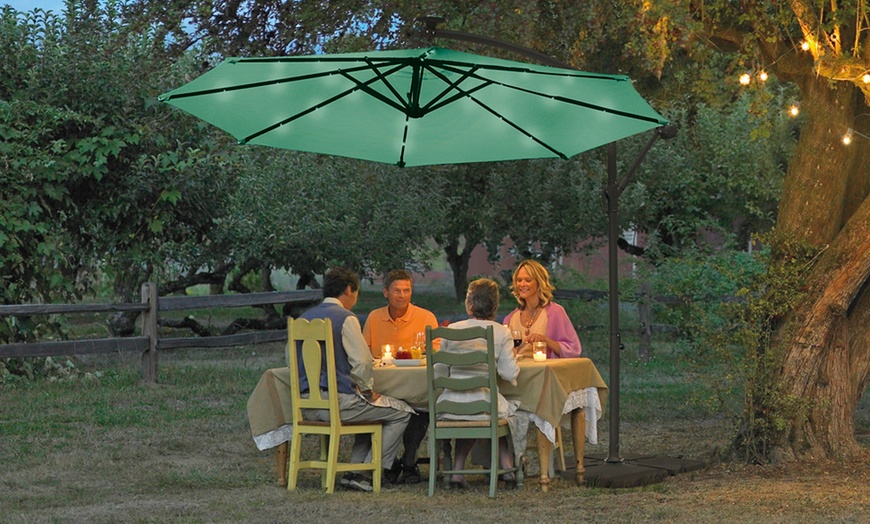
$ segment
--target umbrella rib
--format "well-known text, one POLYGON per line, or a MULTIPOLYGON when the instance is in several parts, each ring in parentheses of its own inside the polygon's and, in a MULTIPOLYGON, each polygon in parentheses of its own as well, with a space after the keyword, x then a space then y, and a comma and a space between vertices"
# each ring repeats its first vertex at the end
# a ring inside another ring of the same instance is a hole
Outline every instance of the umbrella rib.
POLYGON ((495 83, 487 79, 474 75, 475 67, 465 71, 461 69, 453 69, 453 71, 463 75, 453 83, 444 75, 439 71, 431 67, 427 67, 431 73, 438 77, 449 86, 423 107, 426 113, 433 111, 450 104, 460 98, 471 97, 468 95, 495 83), (460 89, 459 84, 469 77, 473 77, 483 81, 484 83, 467 90, 460 89), (443 98, 449 90, 454 90, 458 93, 450 97, 440 103, 435 103, 443 98))
MULTIPOLYGON (((299 76, 282 78, 223 87, 213 88, 176 94, 169 93, 166 97, 161 96, 159 99, 164 102, 176 99, 207 95, 225 92, 242 90, 287 83, 315 79, 330 76, 336 74, 341 74, 347 77, 347 74, 362 71, 369 71, 372 65, 368 64, 354 67, 347 69, 332 70, 299 76)), ((399 65, 391 73, 406 66, 399 61, 390 61, 386 63, 399 65)))
POLYGON ((399 104, 369 87, 369 84, 373 83, 374 79, 364 84, 351 76, 345 75, 349 80, 358 84, 360 89, 370 95, 399 110, 407 115, 408 113, 408 106, 401 103, 402 97, 396 90, 386 77, 408 67, 406 63, 389 71, 386 75, 367 58, 366 61, 374 72, 378 80, 389 89, 400 103, 399 104))
MULTIPOLYGON (((375 91, 368 88, 368 85, 379 80, 378 76, 365 82, 362 82, 346 73, 343 69, 336 72, 354 83, 355 87, 351 88, 321 102, 259 131, 239 140, 239 143, 244 144, 281 126, 307 115, 316 110, 349 95, 358 90, 362 90, 389 105, 399 110, 404 112, 404 107, 375 91)), ((388 73, 391 74, 405 67, 400 64, 388 73)), ((368 67, 364 68, 356 68, 355 70, 368 70, 368 67)))
MULTIPOLYGON (((663 125, 667 123, 653 117, 649 117, 585 102, 558 95, 552 95, 513 85, 508 84, 487 78, 474 72, 470 72, 470 76, 477 79, 492 85, 496 85, 510 89, 546 98, 565 103, 633 119, 645 121, 663 125)), ((623 82, 627 79, 609 77, 611 76, 597 76, 595 78, 617 82, 623 82)), ((462 74, 463 70, 460 68, 444 66, 442 68, 458 73, 462 74)), ((549 74, 533 71, 526 71, 533 74, 549 74)), ((497 69, 494 66, 487 69, 497 69)))
MULTIPOLYGON (((476 68, 467 71, 465 75, 454 83, 451 82, 444 76, 440 72, 430 68, 431 72, 450 85, 450 87, 459 93, 446 100, 441 104, 434 106, 430 103, 426 107, 429 111, 433 111, 460 98, 468 98, 484 109, 492 114, 554 154, 563 159, 567 159, 567 156, 536 137, 517 124, 497 112, 473 96, 474 92, 494 84, 499 85, 503 85, 496 82, 477 76, 474 72, 476 68), (468 90, 461 89, 458 84, 468 77, 473 77, 483 81, 485 83, 468 90)), ((449 89, 442 92, 435 100, 443 96, 449 89)))
POLYGON ((406 151, 407 138, 409 127, 409 122, 410 116, 406 114, 404 129, 399 160, 396 165, 401 168, 405 167, 406 164, 404 160, 405 151, 406 151))
POLYGON ((543 147, 552 152, 559 157, 563 159, 569 158, 563 153, 555 149, 549 145, 528 132, 523 128, 517 124, 501 115, 491 108, 474 97, 470 95, 467 97, 495 116, 501 119, 506 123, 515 129, 543 147))
MULTIPOLYGON (((454 71, 463 75, 455 81, 451 81, 439 71, 427 64, 425 68, 448 85, 441 93, 434 97, 421 109, 421 113, 425 114, 438 109, 455 101, 466 96, 466 92, 459 88, 459 84, 472 76, 479 79, 481 78, 473 75, 477 69, 476 65, 465 71, 459 69, 454 71), (437 102, 443 98, 450 90, 454 90, 459 93, 449 98, 438 104, 437 102)), ((470 93, 491 85, 491 81, 483 79, 485 83, 475 87, 467 92, 470 93)))
MULTIPOLYGON (((528 67, 520 67, 489 64, 475 64, 475 69, 482 70, 503 71, 528 73, 543 76, 553 76, 573 78, 594 79, 621 81, 625 81, 629 78, 622 75, 609 75, 598 73, 593 73, 577 70, 560 70, 556 68, 549 68, 553 71, 548 70, 544 71, 532 69, 528 67)), ((468 65, 464 62, 460 61, 431 59, 427 63, 434 64, 449 69, 459 66, 468 65)))
POLYGON ((568 98, 558 95, 549 95, 535 91, 515 86, 504 85, 504 87, 543 97, 550 98, 556 101, 587 108, 627 118, 649 122, 664 126, 668 121, 662 121, 656 118, 632 113, 615 109, 568 98))

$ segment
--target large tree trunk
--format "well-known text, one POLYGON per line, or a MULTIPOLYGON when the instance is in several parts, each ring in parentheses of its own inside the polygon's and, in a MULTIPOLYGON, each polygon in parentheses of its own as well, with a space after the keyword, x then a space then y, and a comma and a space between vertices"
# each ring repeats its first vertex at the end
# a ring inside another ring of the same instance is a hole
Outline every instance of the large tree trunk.
POLYGON ((463 301, 466 293, 469 264, 474 245, 466 240, 464 249, 459 250, 459 239, 450 241, 447 245, 443 245, 447 260, 452 270, 455 295, 458 301, 463 301))
POLYGON ((867 282, 870 271, 870 171, 870 144, 859 137, 848 147, 840 139, 849 127, 865 132, 868 126, 856 127, 856 115, 870 113, 859 91, 847 83, 833 84, 826 78, 806 77, 798 81, 802 94, 802 110, 807 116, 795 157, 789 167, 777 222, 778 232, 818 247, 820 254, 808 277, 805 300, 779 326, 775 337, 784 351, 780 380, 784 393, 792 398, 810 402, 806 416, 794 414, 772 457, 788 459, 850 456, 858 450, 853 425, 855 408, 870 378, 870 290, 867 282))

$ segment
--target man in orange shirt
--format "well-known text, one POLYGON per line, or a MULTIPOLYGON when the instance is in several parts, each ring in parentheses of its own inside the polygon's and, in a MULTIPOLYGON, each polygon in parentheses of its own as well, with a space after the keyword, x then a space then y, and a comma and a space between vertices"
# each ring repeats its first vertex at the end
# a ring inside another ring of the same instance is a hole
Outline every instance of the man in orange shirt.
MULTIPOLYGON (((424 333, 427 326, 437 327, 438 323, 434 314, 427 310, 411 304, 413 286, 411 273, 405 270, 392 270, 385 276, 383 283, 383 293, 388 302, 387 306, 374 310, 368 315, 363 330, 363 336, 375 358, 380 358, 382 345, 389 344, 393 349, 393 354, 400 346, 407 350, 414 344, 417 334, 424 333)), ((397 460, 389 471, 388 481, 395 483, 401 474, 403 481, 408 484, 419 483, 422 479, 416 463, 418 448, 425 437, 428 426, 428 413, 412 415, 403 437, 404 452, 401 461, 397 460)), ((436 339, 433 343, 433 349, 437 349, 441 341, 436 339)))

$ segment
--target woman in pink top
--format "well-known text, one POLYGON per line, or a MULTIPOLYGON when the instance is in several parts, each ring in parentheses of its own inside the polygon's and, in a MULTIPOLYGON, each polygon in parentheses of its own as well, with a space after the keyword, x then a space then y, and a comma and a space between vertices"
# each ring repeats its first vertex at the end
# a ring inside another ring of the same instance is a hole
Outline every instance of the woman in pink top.
POLYGON ((521 262, 513 274, 511 290, 520 305, 506 316, 504 322, 511 330, 521 332, 522 342, 518 350, 518 355, 531 356, 533 343, 544 341, 547 346, 547 358, 561 358, 578 357, 582 350, 579 338, 564 308, 552 300, 554 288, 551 283, 548 272, 539 262, 529 259, 521 262))

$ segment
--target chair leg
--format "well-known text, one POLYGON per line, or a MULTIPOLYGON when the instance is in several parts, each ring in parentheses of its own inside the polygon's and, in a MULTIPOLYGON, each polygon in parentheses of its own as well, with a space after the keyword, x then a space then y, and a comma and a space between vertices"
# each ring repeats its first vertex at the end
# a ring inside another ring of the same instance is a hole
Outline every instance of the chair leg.
POLYGON ((282 487, 286 487, 288 481, 287 477, 288 469, 288 450, 289 446, 288 442, 282 442, 276 449, 276 467, 278 478, 278 484, 282 487))
POLYGON ((435 484, 437 480, 438 470, 439 455, 437 451, 437 441, 434 436, 434 428, 430 428, 430 432, 428 445, 429 461, 429 477, 428 496, 433 497, 434 493, 435 484))
POLYGON ((489 497, 494 498, 496 494, 500 465, 500 455, 499 450, 500 446, 498 437, 494 441, 490 441, 491 452, 490 455, 490 482, 489 497))
POLYGON ((372 434, 371 439, 371 444, 372 462, 375 467, 373 473, 373 493, 379 493, 381 488, 382 474, 384 465, 382 462, 382 433, 380 429, 372 434))
POLYGON ((299 468, 299 464, 301 455, 301 442, 302 438, 301 434, 294 434, 291 439, 290 446, 289 469, 287 487, 288 490, 295 490, 297 484, 299 468))
MULTIPOLYGON (((325 483, 326 492, 330 494, 334 492, 339 449, 339 444, 340 440, 338 436, 322 436, 322 443, 325 439, 327 449, 327 465, 323 479, 325 483)), ((324 448, 322 444, 321 450, 322 455, 324 448)))

